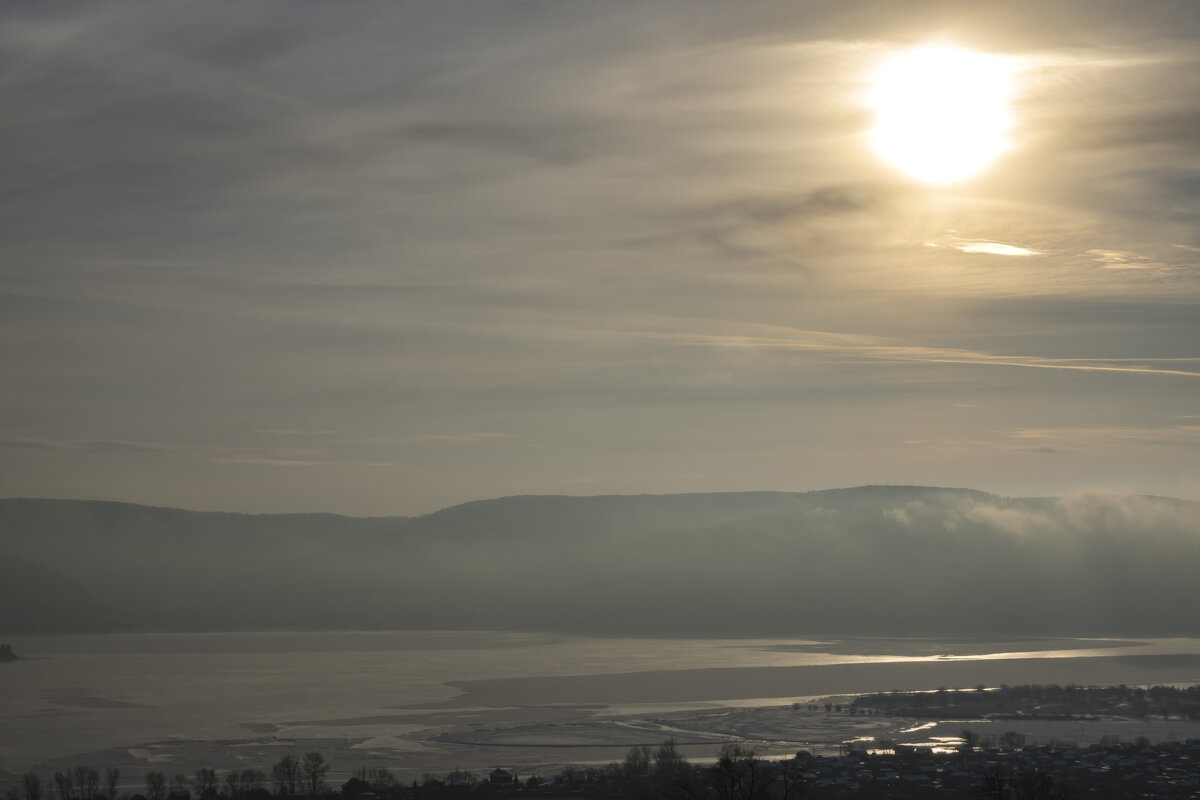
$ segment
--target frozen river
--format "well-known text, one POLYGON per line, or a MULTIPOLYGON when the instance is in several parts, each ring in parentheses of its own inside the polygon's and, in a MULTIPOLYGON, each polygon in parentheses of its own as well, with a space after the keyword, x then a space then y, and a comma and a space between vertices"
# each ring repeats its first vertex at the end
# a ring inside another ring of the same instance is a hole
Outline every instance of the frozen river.
MULTIPOLYGON (((827 752, 845 741, 881 734, 900 741, 932 741, 961 731, 962 721, 930 727, 899 719, 853 717, 792 710, 792 702, 814 697, 870 691, 1030 683, 1139 684, 1200 682, 1200 639, 946 641, 869 639, 814 641, 787 639, 620 639, 489 632, 346 632, 340 633, 245 633, 19 637, 9 640, 22 660, 0 665, 0 784, 31 768, 43 774, 78 764, 121 767, 132 791, 148 769, 191 775, 200 766, 268 769, 281 755, 319 750, 334 764, 330 781, 341 782, 361 766, 385 767, 408 779, 459 768, 485 771, 494 766, 546 774, 563 765, 620 761, 628 746, 675 738, 690 757, 708 758, 726 741, 743 741, 780 756, 801 748, 827 752)), ((1180 721, 1109 722, 1065 723, 1029 735, 1091 741, 1106 733, 1161 738, 1200 736, 1200 727, 1180 721)))

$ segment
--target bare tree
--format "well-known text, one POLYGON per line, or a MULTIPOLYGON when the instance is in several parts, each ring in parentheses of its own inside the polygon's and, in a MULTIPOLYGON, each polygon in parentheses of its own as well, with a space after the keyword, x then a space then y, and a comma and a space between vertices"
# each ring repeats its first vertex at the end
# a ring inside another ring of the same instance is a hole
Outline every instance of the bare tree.
POLYGON ((108 800, 116 800, 117 787, 120 776, 120 768, 108 767, 105 772, 106 796, 108 800))
POLYGON ((42 794, 41 781, 39 776, 33 772, 27 772, 22 775, 22 787, 24 800, 40 800, 42 794))
POLYGON ((241 772, 241 787, 243 792, 261 788, 264 784, 266 779, 265 775, 261 770, 248 768, 241 772))
MULTIPOLYGON (((69 770, 67 771, 56 771, 54 775, 54 785, 60 800, 71 800, 74 796, 74 784, 69 770)), ((156 800, 154 797, 149 800, 156 800)))
POLYGON ((686 766, 686 762, 678 750, 673 738, 665 741, 653 752, 653 759, 656 776, 669 776, 683 772, 686 766))
POLYGON ((395 778, 393 774, 385 768, 372 768, 362 767, 355 771, 355 776, 368 785, 379 784, 386 786, 391 786, 395 784, 395 778))
POLYGON ((326 762, 322 754, 314 751, 309 753, 304 756, 302 768, 306 786, 311 797, 315 797, 325 789, 324 779, 330 768, 330 764, 326 762))
POLYGON ((649 745, 639 745, 630 748, 626 754, 623 767, 626 776, 632 777, 649 775, 649 768, 653 753, 649 745))
POLYGON ((240 782, 240 773, 236 770, 230 770, 224 776, 223 785, 226 793, 231 799, 235 799, 239 796, 241 791, 240 782))
POLYGON ((147 800, 163 800, 166 794, 167 780, 165 773, 158 771, 151 771, 146 774, 145 779, 145 787, 147 800))
POLYGON ((89 792, 89 773, 95 772, 85 765, 77 765, 71 772, 73 783, 82 800, 95 800, 94 796, 94 792, 89 792))
POLYGON ((696 778, 695 772, 679 752, 673 739, 669 739, 655 749, 652 757, 655 767, 652 784, 656 793, 667 800, 701 800, 706 793, 705 789, 696 778))
POLYGON ((195 774, 195 787, 197 795, 201 797, 210 792, 215 793, 218 781, 217 771, 210 767, 204 767, 197 770, 195 774))
POLYGON ((722 747, 717 762, 712 769, 713 785, 720 800, 765 800, 769 778, 759 760, 757 751, 751 747, 743 747, 738 744, 728 744, 722 747))
POLYGON ((300 782, 301 774, 300 762, 293 755, 286 755, 271 767, 277 794, 284 797, 296 794, 297 787, 300 782))

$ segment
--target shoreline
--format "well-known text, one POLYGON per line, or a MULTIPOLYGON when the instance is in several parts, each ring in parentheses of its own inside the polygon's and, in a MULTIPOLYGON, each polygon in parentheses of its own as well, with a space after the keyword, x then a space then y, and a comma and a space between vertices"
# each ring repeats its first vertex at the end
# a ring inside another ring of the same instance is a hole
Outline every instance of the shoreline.
POLYGON ((1162 671, 1150 683, 1200 683, 1200 654, 1143 655, 1005 659, 868 662, 795 666, 711 668, 692 670, 663 670, 594 675, 498 678, 446 681, 461 694, 445 700, 397 707, 423 711, 516 706, 649 705, 667 703, 716 703, 757 698, 792 698, 858 694, 885 691, 922 691, 942 686, 946 688, 1032 684, 1116 685, 1127 682, 1132 671, 1162 671))
MULTIPOLYGON (((472 765, 507 765, 526 773, 567 763, 592 764, 621 760, 630 745, 676 738, 688 759, 711 759, 724 741, 750 742, 775 758, 801 749, 830 752, 846 741, 873 737, 956 736, 967 725, 1028 728, 1032 721, 940 721, 935 733, 912 731, 920 719, 794 712, 790 703, 883 691, 1052 683, 1090 685, 1200 683, 1200 640, 1146 640, 1136 649, 1115 640, 1040 640, 1056 649, 1024 658, 1028 638, 966 643, 897 640, 893 658, 872 656, 886 646, 885 640, 787 641, 690 640, 686 642, 533 638, 452 633, 435 635, 290 635, 252 641, 243 636, 64 638, 14 664, 11 679, 0 686, 0 703, 11 711, 10 735, 0 739, 0 784, 32 766, 42 773, 84 764, 118 767, 130 777, 154 768, 190 774, 200 766, 269 768, 282 754, 322 751, 343 781, 359 767, 384 767, 413 778, 472 765), (826 651, 840 654, 828 661, 806 664, 826 651)), ((1106 726, 1165 737, 1198 736, 1195 725, 1113 721, 1089 722, 1035 723, 1049 737, 1085 739, 1106 726)))

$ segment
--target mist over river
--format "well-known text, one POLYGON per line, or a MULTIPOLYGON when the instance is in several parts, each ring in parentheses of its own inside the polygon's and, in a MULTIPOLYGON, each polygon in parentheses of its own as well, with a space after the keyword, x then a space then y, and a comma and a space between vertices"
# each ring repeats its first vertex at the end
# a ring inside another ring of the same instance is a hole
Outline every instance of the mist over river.
MULTIPOLYGON (((640 639, 561 636, 533 632, 391 632, 146 634, 7 637, 20 659, 0 666, 0 784, 11 785, 19 773, 33 768, 45 777, 66 766, 119 767, 131 791, 148 769, 191 775, 199 767, 268 769, 281 755, 319 750, 333 763, 330 783, 344 782, 359 767, 386 767, 405 780, 460 768, 484 771, 502 765, 523 775, 551 773, 562 765, 619 762, 629 746, 675 738, 689 758, 707 759, 729 740, 748 743, 771 755, 789 755, 798 749, 829 752, 845 741, 873 736, 919 742, 955 734, 965 726, 959 721, 930 726, 899 718, 850 716, 792 709, 794 701, 859 692, 1048 683, 1091 685, 1200 683, 1200 639, 1088 640, 1083 639, 961 640, 640 639)), ((1163 739, 1200 736, 1200 725, 1182 720, 1103 720, 1024 728, 1029 735, 1093 742, 1106 733, 1163 739)))

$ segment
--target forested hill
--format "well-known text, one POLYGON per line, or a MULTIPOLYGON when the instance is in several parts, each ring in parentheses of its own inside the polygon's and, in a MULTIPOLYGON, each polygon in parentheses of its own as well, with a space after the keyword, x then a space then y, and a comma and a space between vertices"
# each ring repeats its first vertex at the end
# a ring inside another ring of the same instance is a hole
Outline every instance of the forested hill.
POLYGON ((164 630, 428 628, 500 628, 657 635, 801 634, 1199 634, 1200 583, 1193 576, 1200 559, 1200 504, 1163 498, 1093 494, 1064 498, 1009 499, 969 490, 916 487, 863 487, 807 493, 767 492, 585 497, 525 496, 467 503, 417 518, 356 518, 326 514, 258 515, 194 512, 110 502, 0 499, 0 633, 98 630, 164 630))

